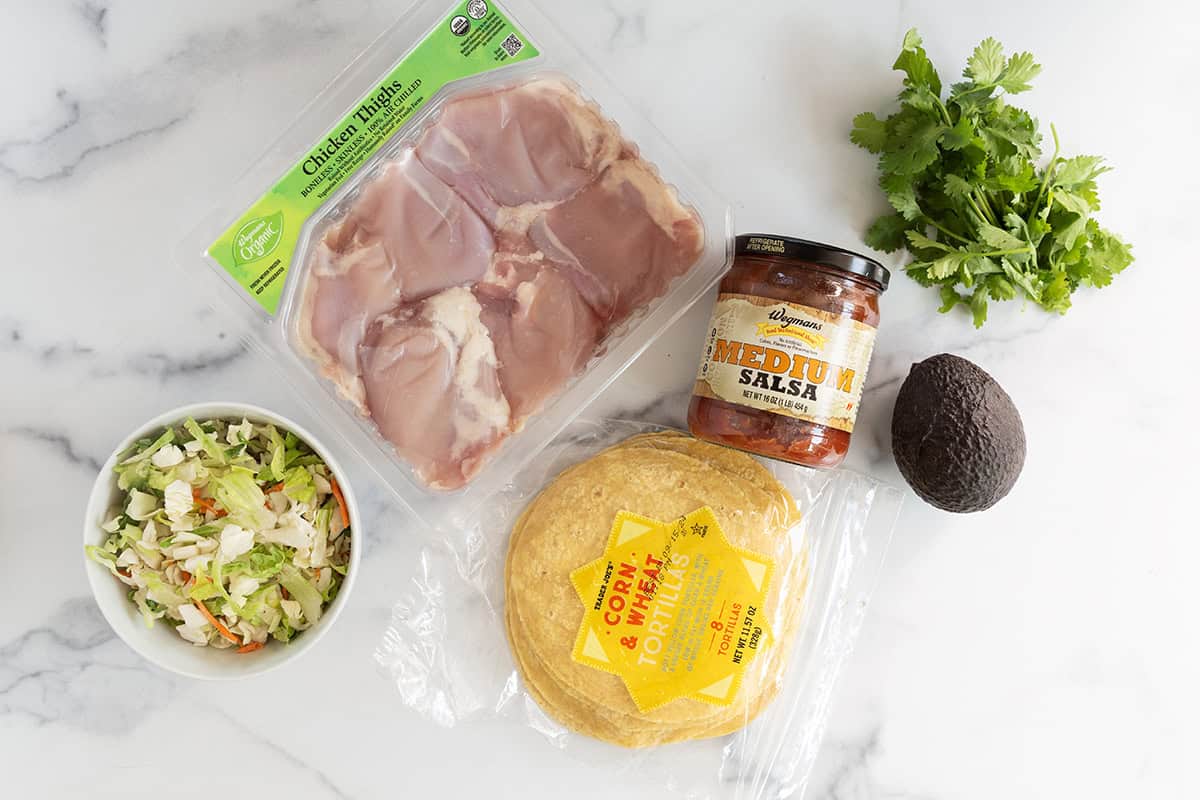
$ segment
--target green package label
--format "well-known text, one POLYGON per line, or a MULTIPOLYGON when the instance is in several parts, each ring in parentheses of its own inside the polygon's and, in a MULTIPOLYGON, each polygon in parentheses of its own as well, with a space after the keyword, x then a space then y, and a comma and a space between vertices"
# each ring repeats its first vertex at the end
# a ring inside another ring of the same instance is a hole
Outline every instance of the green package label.
POLYGON ((209 248, 208 253, 270 314, 276 314, 301 231, 307 219, 431 97, 449 83, 538 56, 538 51, 490 0, 471 0, 461 3, 358 103, 357 107, 345 117, 209 248))

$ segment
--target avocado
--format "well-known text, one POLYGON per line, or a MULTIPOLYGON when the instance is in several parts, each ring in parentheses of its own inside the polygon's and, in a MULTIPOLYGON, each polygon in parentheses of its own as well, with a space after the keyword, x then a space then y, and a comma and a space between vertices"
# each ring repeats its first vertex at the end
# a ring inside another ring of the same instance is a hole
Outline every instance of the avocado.
POLYGON ((1022 470, 1026 453, 1026 440, 1020 415, 1009 396, 988 373, 964 358, 942 353, 913 365, 897 396, 892 419, 892 449, 899 470, 918 496, 939 509, 966 514, 989 508, 1008 494, 1022 470))

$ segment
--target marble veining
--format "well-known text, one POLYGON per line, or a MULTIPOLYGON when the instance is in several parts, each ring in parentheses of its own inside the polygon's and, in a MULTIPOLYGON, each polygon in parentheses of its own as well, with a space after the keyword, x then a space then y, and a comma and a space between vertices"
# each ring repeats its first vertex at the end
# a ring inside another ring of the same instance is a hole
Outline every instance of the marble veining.
POLYGON ((78 11, 85 23, 93 32, 103 47, 107 47, 107 18, 109 10, 106 6, 89 0, 78 5, 78 11))
POLYGON ((282 761, 285 767, 312 778, 309 789, 312 797, 333 797, 342 800, 350 800, 353 796, 342 789, 323 771, 278 744, 269 736, 253 730, 243 723, 234 718, 222 715, 222 720, 228 727, 257 744, 260 750, 264 750, 273 755, 275 761, 282 761))
POLYGON ((78 452, 75 443, 64 433, 27 426, 20 426, 5 430, 7 434, 19 437, 48 446, 64 458, 71 464, 93 473, 97 472, 101 466, 101 460, 93 456, 78 452))
MULTIPOLYGON (((246 357, 249 352, 244 343, 235 341, 185 354, 176 354, 153 349, 131 348, 122 352, 102 351, 74 340, 36 340, 22 333, 22 327, 14 321, 7 321, 7 337, 0 333, 0 351, 32 360, 47 368, 63 367, 80 368, 91 378, 104 378, 124 375, 156 378, 163 382, 178 378, 222 370, 246 357)), ((217 334, 217 340, 226 339, 224 332, 217 334)))
POLYGON ((186 112, 145 127, 115 132, 101 142, 90 140, 91 133, 79 134, 83 113, 80 101, 70 97, 64 89, 56 93, 66 119, 45 133, 32 138, 0 142, 0 168, 20 181, 45 182, 70 177, 84 160, 97 154, 163 133, 187 119, 186 112))
POLYGON ((0 647, 0 713, 9 721, 19 717, 41 726, 54 725, 76 726, 96 735, 117 735, 133 730, 144 716, 166 706, 176 689, 176 681, 147 664, 116 639, 89 595, 67 599, 51 611, 49 618, 0 647))

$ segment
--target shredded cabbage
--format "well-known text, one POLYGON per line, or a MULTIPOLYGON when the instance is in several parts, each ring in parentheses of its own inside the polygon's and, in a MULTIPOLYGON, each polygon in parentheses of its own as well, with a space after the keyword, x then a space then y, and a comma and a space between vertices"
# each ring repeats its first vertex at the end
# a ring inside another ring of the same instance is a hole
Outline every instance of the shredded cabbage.
POLYGON ((288 642, 318 621, 341 585, 349 562, 350 536, 343 536, 326 464, 293 433, 245 420, 187 420, 152 438, 141 439, 114 469, 122 498, 101 526, 103 545, 86 545, 85 554, 129 587, 128 598, 148 625, 165 618, 182 639, 195 645, 234 650, 252 642, 288 642), (215 616, 221 627, 214 626, 196 604, 215 616))
POLYGON ((119 465, 113 469, 118 476, 118 488, 125 491, 136 488, 141 489, 148 488, 149 478, 154 469, 149 459, 126 465, 119 465))
POLYGON ((134 464, 149 459, 170 443, 174 441, 175 433, 173 429, 166 429, 157 439, 145 446, 136 450, 135 454, 121 462, 122 466, 134 464))
POLYGON ((229 425, 226 436, 226 442, 232 445, 236 445, 240 443, 248 443, 254 436, 254 425, 244 418, 239 424, 233 425, 229 425))
POLYGON ((164 505, 166 516, 173 522, 177 522, 189 514, 194 506, 192 486, 185 481, 176 479, 164 487, 164 505))
POLYGON ((87 545, 84 550, 89 558, 107 569, 115 576, 119 578, 122 576, 117 572, 116 560, 117 556, 113 553, 103 548, 91 545, 87 545))
POLYGON ((258 484, 253 473, 243 467, 232 467, 224 475, 212 475, 209 486, 217 503, 228 512, 231 518, 246 527, 254 529, 264 528, 271 524, 273 515, 264 506, 266 501, 264 491, 258 484))
POLYGON ((222 561, 230 561, 245 553, 249 552, 253 546, 254 540, 254 532, 234 524, 230 524, 221 529, 219 543, 219 556, 222 561))
POLYGON ((225 574, 232 575, 244 575, 261 580, 276 577, 285 563, 292 559, 288 549, 276 544, 256 544, 249 552, 242 557, 225 565, 225 574))
POLYGON ((292 596, 295 601, 299 602, 307 622, 314 624, 319 620, 322 612, 323 602, 320 592, 291 564, 285 564, 280 573, 280 583, 292 596))
POLYGON ((316 500, 317 490, 311 474, 306 468, 297 466, 287 470, 283 478, 283 493, 296 502, 300 503, 311 504, 316 500))
POLYGON ((184 459, 183 451, 178 447, 173 444, 168 444, 153 454, 150 459, 153 466, 161 470, 175 466, 181 463, 184 459))
POLYGON ((128 500, 124 513, 133 520, 142 521, 148 519, 158 511, 159 501, 156 496, 136 489, 131 489, 128 496, 128 500))
POLYGON ((258 471, 257 478, 261 483, 273 483, 283 480, 287 465, 286 448, 285 440, 273 426, 267 426, 268 441, 266 450, 270 457, 266 464, 258 471))
POLYGON ((190 418, 184 422, 184 428, 193 436, 194 440, 199 442, 201 447, 209 456, 220 464, 226 463, 225 454, 223 450, 212 436, 203 430, 199 424, 194 420, 190 418))

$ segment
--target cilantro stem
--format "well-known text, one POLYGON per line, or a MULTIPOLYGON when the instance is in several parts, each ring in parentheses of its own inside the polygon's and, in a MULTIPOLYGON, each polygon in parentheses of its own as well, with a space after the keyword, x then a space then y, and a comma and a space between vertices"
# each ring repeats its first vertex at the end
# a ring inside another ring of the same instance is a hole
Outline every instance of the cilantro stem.
POLYGON ((1036 255, 1036 251, 1030 246, 1021 248, 1005 250, 1001 250, 977 253, 973 254, 984 257, 995 257, 1008 255, 1027 254, 1031 254, 1036 255))
POLYGON ((982 208, 983 212, 984 221, 994 225, 998 225, 997 219, 986 194, 980 188, 974 188, 973 194, 977 201, 978 207, 982 208))
POLYGON ((934 99, 937 103, 937 107, 940 112, 945 124, 952 127, 954 124, 946 107, 940 97, 935 96, 934 99))
POLYGON ((965 198, 970 208, 978 218, 981 223, 990 224, 990 220, 983 212, 978 204, 978 203, 973 190, 972 192, 965 195, 965 198))
POLYGON ((991 92, 1000 85, 998 80, 993 82, 980 84, 976 83, 969 84, 971 88, 951 94, 948 99, 951 102, 956 102, 969 95, 979 92, 986 92, 989 97, 991 92))
POLYGON ((1060 146, 1060 140, 1055 126, 1051 122, 1050 127, 1055 145, 1055 149, 1052 157, 1046 168, 1044 176, 1035 200, 1030 209, 1027 224, 1031 224, 1039 209, 1042 199, 1059 160, 1060 146))
POLYGON ((922 219, 936 229, 944 234, 953 238, 964 244, 972 244, 971 240, 955 233, 937 222, 928 216, 923 215, 922 219))

